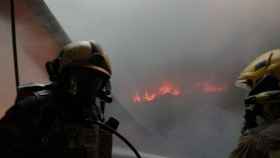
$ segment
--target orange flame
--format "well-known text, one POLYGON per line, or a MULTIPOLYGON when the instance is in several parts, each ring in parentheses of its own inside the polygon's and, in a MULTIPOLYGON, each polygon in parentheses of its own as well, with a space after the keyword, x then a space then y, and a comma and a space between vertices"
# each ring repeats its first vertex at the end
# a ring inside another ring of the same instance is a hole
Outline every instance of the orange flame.
POLYGON ((154 101, 158 98, 162 96, 179 96, 181 95, 181 91, 173 84, 170 82, 163 82, 156 92, 152 92, 147 90, 145 90, 144 94, 142 96, 137 92, 135 96, 133 96, 133 102, 137 103, 146 102, 150 102, 154 101))
POLYGON ((159 94, 160 96, 169 95, 177 96, 181 95, 181 93, 179 89, 171 83, 169 82, 164 82, 159 89, 158 95, 159 94))
POLYGON ((157 96, 155 93, 150 93, 147 91, 145 91, 143 98, 144 101, 151 102, 155 100, 157 96))
POLYGON ((181 93, 178 89, 174 89, 176 90, 173 90, 171 94, 175 96, 180 96, 181 94, 181 93))
MULTIPOLYGON (((154 91, 149 90, 145 90, 142 95, 137 92, 136 93, 133 97, 132 99, 134 103, 151 102, 155 101, 156 100, 161 97, 166 96, 181 96, 182 94, 181 90, 171 82, 169 81, 165 81, 154 91)), ((192 90, 197 91, 202 93, 211 94, 221 93, 226 91, 227 87, 227 85, 225 84, 221 84, 213 83, 210 81, 202 81, 194 83, 192 90)))
POLYGON ((226 89, 226 85, 216 84, 211 83, 207 81, 202 81, 204 82, 199 82, 195 84, 195 88, 205 93, 217 93, 224 92, 226 89))
POLYGON ((142 100, 141 96, 139 96, 138 91, 134 97, 133 95, 133 102, 138 103, 140 103, 142 100))

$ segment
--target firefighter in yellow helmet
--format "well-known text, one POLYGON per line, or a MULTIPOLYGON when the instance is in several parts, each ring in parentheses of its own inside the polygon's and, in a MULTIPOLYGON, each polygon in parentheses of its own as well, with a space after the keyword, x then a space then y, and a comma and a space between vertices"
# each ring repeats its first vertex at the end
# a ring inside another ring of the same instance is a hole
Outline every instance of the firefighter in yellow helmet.
POLYGON ((245 88, 250 90, 248 97, 245 98, 245 115, 244 117, 245 121, 241 136, 237 147, 231 154, 230 158, 280 158, 280 49, 276 49, 267 52, 261 55, 257 58, 242 71, 236 83, 237 86, 240 87, 245 88))
MULTIPOLYGON (((25 157, 32 158, 38 157, 42 158, 49 157, 65 157, 74 158, 81 157, 85 158, 92 157, 110 157, 110 155, 104 156, 100 156, 100 151, 98 148, 105 150, 110 154, 110 148, 105 149, 99 146, 97 140, 98 128, 91 128, 91 121, 105 122, 104 113, 105 103, 110 103, 112 100, 110 96, 111 89, 110 85, 111 71, 111 67, 109 59, 103 49, 93 41, 79 41, 68 44, 62 49, 57 58, 52 61, 47 62, 46 67, 51 83, 43 86, 32 86, 20 88, 20 93, 16 102, 6 113, 0 122, 0 137, 1 141, 0 146, 2 155, 6 155, 9 157, 25 157), (21 96, 21 92, 31 92, 29 96, 21 96)), ((107 146, 111 145, 110 139, 106 139, 107 146)))

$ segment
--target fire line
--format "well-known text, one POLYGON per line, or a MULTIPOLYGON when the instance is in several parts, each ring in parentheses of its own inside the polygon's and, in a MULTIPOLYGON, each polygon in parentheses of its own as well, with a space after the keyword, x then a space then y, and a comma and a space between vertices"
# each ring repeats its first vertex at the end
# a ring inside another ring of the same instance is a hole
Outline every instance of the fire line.
MULTIPOLYGON (((138 93, 140 92, 138 90, 132 98, 132 101, 135 103, 146 103, 153 102, 158 99, 165 96, 171 96, 178 97, 182 96, 182 94, 181 87, 180 87, 169 81, 164 81, 166 82, 162 82, 158 88, 155 89, 157 90, 144 89, 146 90, 142 93, 138 93)), ((193 84, 192 83, 191 90, 194 91, 206 94, 216 94, 224 92, 227 88, 226 84, 216 84, 209 81, 198 81, 193 84)))

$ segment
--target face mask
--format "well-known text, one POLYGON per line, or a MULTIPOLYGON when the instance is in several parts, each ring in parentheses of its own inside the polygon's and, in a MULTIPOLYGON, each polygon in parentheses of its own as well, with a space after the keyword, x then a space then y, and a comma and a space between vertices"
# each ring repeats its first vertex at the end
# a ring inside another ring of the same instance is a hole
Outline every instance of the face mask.
POLYGON ((97 118, 101 119, 104 112, 105 104, 105 103, 109 103, 112 102, 112 98, 110 96, 111 92, 111 88, 109 80, 109 78, 105 76, 101 73, 95 71, 91 69, 72 69, 74 70, 69 70, 68 75, 68 76, 65 81, 69 83, 68 86, 67 90, 69 95, 69 101, 71 105, 78 110, 82 110, 82 113, 86 115, 87 116, 84 117, 89 118, 93 116, 95 120, 97 118))
POLYGON ((271 75, 268 75, 262 78, 263 79, 258 80, 256 85, 250 92, 248 96, 251 96, 256 95, 263 92, 269 91, 280 90, 279 81, 277 78, 271 75))
POLYGON ((108 80, 103 76, 90 69, 75 69, 70 72, 69 79, 70 84, 69 87, 69 91, 72 96, 73 97, 81 103, 88 104, 92 104, 95 100, 96 97, 101 93, 105 86, 105 84, 108 80))
MULTIPOLYGON (((271 75, 268 75, 261 79, 261 80, 257 81, 257 85, 252 89, 247 98, 245 98, 245 109, 246 107, 244 119, 245 117, 245 121, 244 126, 242 133, 246 133, 243 131, 257 127, 257 126, 261 124, 259 123, 257 118, 261 118, 263 122, 268 122, 276 118, 276 114, 275 109, 275 105, 280 103, 280 93, 279 80, 275 77, 271 75)), ((278 106, 277 107, 279 110, 278 106)))

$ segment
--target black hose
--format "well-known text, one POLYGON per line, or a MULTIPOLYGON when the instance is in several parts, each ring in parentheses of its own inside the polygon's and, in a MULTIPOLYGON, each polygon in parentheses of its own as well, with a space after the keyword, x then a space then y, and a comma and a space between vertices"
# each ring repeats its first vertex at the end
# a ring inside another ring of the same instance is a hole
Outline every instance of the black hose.
POLYGON ((141 156, 135 147, 123 136, 118 132, 110 127, 104 124, 97 121, 92 121, 93 123, 98 125, 102 128, 114 134, 126 143, 130 149, 134 152, 137 158, 141 158, 141 156))
POLYGON ((13 51, 14 65, 15 75, 16 87, 16 91, 18 95, 19 83, 19 78, 18 61, 17 52, 16 35, 15 18, 15 9, 14 0, 10 0, 10 8, 11 24, 12 40, 13 51))

